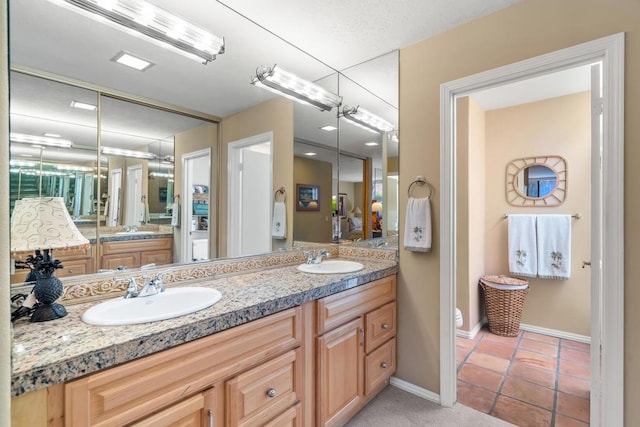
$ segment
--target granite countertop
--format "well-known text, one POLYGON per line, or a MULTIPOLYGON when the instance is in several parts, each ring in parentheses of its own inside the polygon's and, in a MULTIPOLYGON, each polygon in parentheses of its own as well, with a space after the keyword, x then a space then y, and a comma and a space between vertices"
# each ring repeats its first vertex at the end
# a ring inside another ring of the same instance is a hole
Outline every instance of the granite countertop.
POLYGON ((169 348, 317 299, 397 273, 398 267, 395 261, 364 258, 350 258, 361 262, 365 267, 362 271, 346 274, 314 275, 298 271, 295 265, 280 266, 264 270, 241 273, 223 277, 201 279, 180 283, 176 286, 198 286, 215 288, 222 293, 222 299, 212 307, 187 315, 172 319, 143 324, 122 326, 96 326, 85 324, 81 319, 82 312, 99 302, 92 302, 66 306, 68 313, 66 317, 51 322, 31 323, 26 318, 18 321, 14 324, 13 352, 12 392, 14 396, 70 380, 169 348))

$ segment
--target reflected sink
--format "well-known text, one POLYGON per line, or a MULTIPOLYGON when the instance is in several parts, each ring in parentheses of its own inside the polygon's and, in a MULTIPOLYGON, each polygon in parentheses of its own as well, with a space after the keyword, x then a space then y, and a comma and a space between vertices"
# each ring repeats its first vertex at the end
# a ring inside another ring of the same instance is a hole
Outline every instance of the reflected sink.
POLYGON ((298 270, 308 273, 321 274, 334 274, 355 272, 363 269, 364 267, 361 263, 352 261, 342 260, 328 260, 317 264, 302 264, 298 266, 298 270))
POLYGON ((133 232, 129 231, 124 231, 122 232, 116 232, 115 235, 134 235, 132 236, 139 235, 144 235, 153 234, 156 232, 152 231, 137 231, 133 232))
POLYGON ((222 296, 220 292, 214 289, 200 287, 168 288, 162 293, 146 297, 131 298, 127 299, 121 297, 103 302, 88 309, 81 317, 84 322, 94 325, 129 325, 164 320, 188 314, 210 307, 219 301, 222 296))

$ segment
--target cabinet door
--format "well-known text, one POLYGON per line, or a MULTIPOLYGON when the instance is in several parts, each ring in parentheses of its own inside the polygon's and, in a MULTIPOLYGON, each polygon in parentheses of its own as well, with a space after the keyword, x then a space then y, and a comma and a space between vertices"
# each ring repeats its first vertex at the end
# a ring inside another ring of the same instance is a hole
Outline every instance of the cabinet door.
POLYGON ((101 268, 106 269, 115 269, 120 266, 124 266, 128 268, 136 268, 141 266, 140 259, 140 252, 131 252, 133 253, 128 253, 105 255, 101 256, 101 268))
POLYGON ((360 317, 327 333, 317 339, 318 357, 317 406, 318 426, 324 426, 341 425, 347 420, 358 410, 363 397, 364 320, 360 317))
POLYGON ((222 426, 223 421, 222 404, 222 397, 217 395, 217 388, 214 387, 170 406, 167 408, 141 421, 130 424, 131 427, 206 427, 222 426))

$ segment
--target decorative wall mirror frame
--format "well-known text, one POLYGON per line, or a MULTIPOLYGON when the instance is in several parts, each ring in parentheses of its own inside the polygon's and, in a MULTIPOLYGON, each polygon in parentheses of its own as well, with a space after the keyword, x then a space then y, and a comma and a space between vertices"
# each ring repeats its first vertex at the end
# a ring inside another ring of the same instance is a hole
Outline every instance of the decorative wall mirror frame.
POLYGON ((515 159, 506 166, 506 199, 509 204, 515 206, 536 206, 553 207, 562 205, 566 199, 567 189, 567 161, 561 156, 550 155, 546 156, 527 157, 515 159), (533 171, 539 172, 534 176, 533 171))

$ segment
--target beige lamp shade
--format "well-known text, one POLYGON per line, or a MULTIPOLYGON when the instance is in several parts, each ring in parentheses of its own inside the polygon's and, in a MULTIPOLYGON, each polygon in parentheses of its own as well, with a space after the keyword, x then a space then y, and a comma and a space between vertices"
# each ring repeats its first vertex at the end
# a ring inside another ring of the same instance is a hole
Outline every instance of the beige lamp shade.
POLYGON ((361 209, 359 207, 355 207, 355 209, 353 211, 354 214, 357 215, 361 215, 362 213, 361 209))
POLYGON ((10 249, 13 256, 23 253, 31 253, 35 250, 60 249, 82 246, 89 247, 89 241, 83 236, 75 225, 65 206, 63 198, 59 197, 38 197, 36 198, 27 198, 16 201, 11 220, 11 236, 10 249))
POLYGON ((382 203, 377 201, 374 201, 372 204, 372 212, 381 212, 382 210, 382 203))

